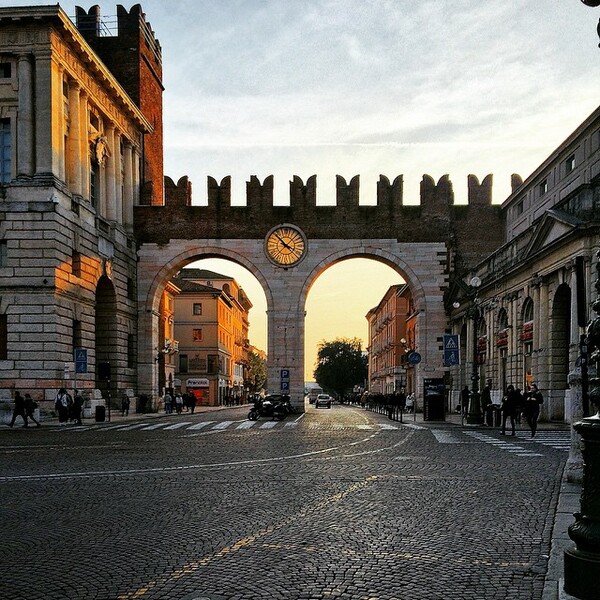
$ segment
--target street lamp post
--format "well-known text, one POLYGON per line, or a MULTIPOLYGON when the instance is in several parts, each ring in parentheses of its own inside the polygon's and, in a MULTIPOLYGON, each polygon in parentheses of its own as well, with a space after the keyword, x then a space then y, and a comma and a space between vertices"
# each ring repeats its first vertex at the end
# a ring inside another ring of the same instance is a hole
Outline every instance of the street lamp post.
POLYGON ((595 371, 590 367, 588 398, 598 411, 596 415, 584 418, 573 426, 582 438, 581 444, 583 460, 583 480, 581 500, 581 512, 575 514, 576 520, 568 529, 569 536, 576 545, 564 552, 564 588, 567 593, 581 600, 592 600, 598 598, 598 584, 600 577, 600 249, 596 254, 597 260, 597 278, 595 284, 597 297, 592 306, 596 316, 588 325, 586 329, 587 348, 590 366, 595 365, 595 371))
POLYGON ((484 417, 481 408, 481 398, 479 390, 478 348, 478 331, 480 316, 478 301, 478 290, 482 283, 480 277, 474 276, 470 281, 470 286, 473 294, 471 306, 466 315, 472 319, 473 327, 472 332, 473 340, 472 349, 473 353, 472 360, 472 373, 471 377, 472 385, 467 417, 467 424, 479 425, 484 423, 484 417))

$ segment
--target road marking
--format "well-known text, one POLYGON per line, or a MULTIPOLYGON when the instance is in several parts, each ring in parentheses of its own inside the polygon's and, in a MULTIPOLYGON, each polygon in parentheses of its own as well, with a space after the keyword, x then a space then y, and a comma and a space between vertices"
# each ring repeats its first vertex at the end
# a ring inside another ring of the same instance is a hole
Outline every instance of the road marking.
POLYGON ((453 435, 449 432, 445 430, 436 430, 432 429, 431 432, 440 444, 459 444, 474 443, 467 440, 463 437, 459 438, 453 435))
POLYGON ((489 435, 475 431, 463 431, 463 433, 480 441, 496 447, 501 450, 506 451, 517 456, 526 457, 540 457, 544 455, 530 451, 517 444, 504 440, 499 440, 489 435))
POLYGON ((270 421, 263 423, 260 427, 260 429, 272 429, 276 427, 280 422, 278 421, 270 421))
POLYGON ((180 422, 163 428, 166 430, 175 430, 183 427, 187 425, 192 425, 192 422, 180 422))
POLYGON ((228 428, 230 425, 234 423, 234 421, 224 421, 219 423, 218 423, 211 429, 216 430, 220 430, 228 428))
POLYGON ((204 421, 206 422, 201 422, 191 426, 187 429, 194 430, 198 430, 208 426, 215 423, 215 421, 204 421))
POLYGON ((249 429, 253 427, 257 424, 257 421, 247 421, 240 423, 237 427, 237 429, 242 430, 249 429))
POLYGON ((163 427, 167 424, 163 423, 160 423, 156 424, 148 425, 148 426, 141 429, 141 431, 146 431, 155 430, 163 427))

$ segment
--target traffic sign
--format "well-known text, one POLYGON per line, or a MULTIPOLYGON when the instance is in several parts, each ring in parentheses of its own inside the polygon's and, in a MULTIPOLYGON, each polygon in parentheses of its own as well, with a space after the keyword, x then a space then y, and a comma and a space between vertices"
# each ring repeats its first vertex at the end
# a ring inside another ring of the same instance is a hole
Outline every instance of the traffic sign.
POLYGON ((87 373, 87 349, 83 348, 75 348, 74 355, 75 361, 75 373, 87 373))
POLYGON ((281 381, 281 392, 289 392, 290 387, 289 381, 281 381))
POLYGON ((409 364, 412 365, 416 365, 420 363, 422 359, 420 353, 414 351, 409 353, 407 359, 409 364))
POLYGON ((460 353, 459 336, 455 334, 444 334, 443 339, 444 366, 448 367, 458 365, 460 364, 460 353))
POLYGON ((283 381, 289 381, 290 377, 290 370, 288 369, 281 369, 280 374, 280 379, 283 381))

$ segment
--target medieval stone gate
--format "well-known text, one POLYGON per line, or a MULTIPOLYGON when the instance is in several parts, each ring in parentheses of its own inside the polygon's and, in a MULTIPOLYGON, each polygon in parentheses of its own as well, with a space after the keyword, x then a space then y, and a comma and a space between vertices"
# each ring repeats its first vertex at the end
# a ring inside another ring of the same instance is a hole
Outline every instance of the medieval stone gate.
POLYGON ((451 181, 445 176, 436 184, 431 177, 425 175, 421 183, 421 204, 403 205, 401 175, 392 184, 382 175, 377 188, 377 205, 359 205, 359 176, 346 183, 342 177, 337 177, 337 202, 335 206, 316 205, 316 175, 305 184, 296 176, 290 183, 290 206, 273 206, 273 178, 269 177, 262 184, 254 177, 247 183, 247 206, 231 206, 230 179, 226 177, 219 185, 213 178, 208 178, 208 206, 191 205, 191 183, 184 177, 176 185, 167 178, 165 206, 136 206, 135 220, 138 245, 138 337, 138 391, 150 395, 157 392, 158 366, 154 359, 158 338, 159 301, 166 283, 184 266, 201 258, 224 258, 244 266, 257 278, 266 294, 268 319, 268 390, 279 391, 281 369, 290 370, 290 396, 295 407, 303 408, 305 303, 310 288, 322 272, 335 263, 357 257, 374 259, 392 267, 410 286, 417 313, 415 349, 422 355, 422 361, 416 368, 417 394, 421 391, 423 377, 441 377, 443 373, 441 338, 447 327, 444 295, 455 272, 463 272, 501 244, 503 229, 499 208, 491 205, 491 175, 480 184, 475 176, 468 176, 468 204, 455 204, 451 181))

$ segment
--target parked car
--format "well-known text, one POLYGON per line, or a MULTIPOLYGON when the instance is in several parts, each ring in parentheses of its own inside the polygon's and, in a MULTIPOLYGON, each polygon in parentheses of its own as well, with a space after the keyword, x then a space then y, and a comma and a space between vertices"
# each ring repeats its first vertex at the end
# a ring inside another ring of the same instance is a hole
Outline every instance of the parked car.
POLYGON ((318 394, 315 403, 315 408, 325 407, 326 408, 331 408, 331 398, 329 395, 325 394, 318 394))

